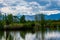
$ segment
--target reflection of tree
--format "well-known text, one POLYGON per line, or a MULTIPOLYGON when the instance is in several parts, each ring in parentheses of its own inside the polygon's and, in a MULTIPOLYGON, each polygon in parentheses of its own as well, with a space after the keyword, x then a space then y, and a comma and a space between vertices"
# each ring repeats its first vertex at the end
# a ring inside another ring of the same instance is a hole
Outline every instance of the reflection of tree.
POLYGON ((4 35, 4 31, 0 31, 0 40, 1 40, 3 35, 4 35))
POLYGON ((22 38, 26 38, 25 37, 26 32, 22 31, 21 30, 20 34, 22 38))
POLYGON ((13 38, 10 34, 9 36, 9 40, 13 40, 13 38))
MULTIPOLYGON (((29 33, 35 34, 33 32, 28 30, 29 31, 20 31, 20 36, 25 40, 26 34, 29 33)), ((28 36, 29 36, 29 35, 28 34, 28 36)))
POLYGON ((10 33, 10 31, 6 31, 6 40, 13 40, 13 38, 10 33))

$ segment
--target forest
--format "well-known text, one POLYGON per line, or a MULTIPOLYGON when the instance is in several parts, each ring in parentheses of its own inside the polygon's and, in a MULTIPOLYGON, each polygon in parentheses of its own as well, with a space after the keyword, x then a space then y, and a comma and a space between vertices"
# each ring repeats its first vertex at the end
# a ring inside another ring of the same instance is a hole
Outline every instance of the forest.
POLYGON ((27 28, 24 30, 29 29, 30 31, 32 27, 35 31, 35 29, 38 30, 39 29, 40 31, 40 27, 42 30, 42 28, 46 29, 47 28, 52 29, 56 29, 58 26, 60 29, 60 20, 50 20, 52 19, 47 20, 45 19, 44 14, 39 14, 35 15, 35 17, 33 21, 27 20, 29 21, 25 20, 25 15, 20 16, 22 17, 15 16, 11 14, 6 15, 6 12, 3 16, 0 12, 0 29, 9 28, 9 29, 12 28, 20 28, 18 29, 23 28, 21 29, 27 28))

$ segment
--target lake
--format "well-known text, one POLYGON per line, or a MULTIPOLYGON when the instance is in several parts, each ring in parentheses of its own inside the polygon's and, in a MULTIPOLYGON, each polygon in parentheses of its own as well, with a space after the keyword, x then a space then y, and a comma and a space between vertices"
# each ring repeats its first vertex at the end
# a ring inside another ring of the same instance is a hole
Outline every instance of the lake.
POLYGON ((34 33, 30 32, 18 31, 0 31, 0 40, 53 40, 60 40, 60 31, 56 30, 51 30, 53 31, 47 30, 49 31, 45 31, 42 35, 42 33, 41 32, 41 31, 36 32, 34 33), (43 39, 42 38, 42 36, 43 35, 43 39))

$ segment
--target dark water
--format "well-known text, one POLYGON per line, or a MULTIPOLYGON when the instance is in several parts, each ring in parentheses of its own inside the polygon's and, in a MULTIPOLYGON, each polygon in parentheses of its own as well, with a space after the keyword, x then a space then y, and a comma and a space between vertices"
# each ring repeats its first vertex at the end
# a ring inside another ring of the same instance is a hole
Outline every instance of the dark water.
MULTIPOLYGON (((39 31, 34 33, 21 31, 0 31, 0 40, 42 40, 42 33, 39 31)), ((60 31, 54 30, 56 31, 48 31, 44 32, 44 40, 60 40, 60 31)))
POLYGON ((0 40, 5 40, 6 36, 6 32, 4 31, 0 31, 0 40))

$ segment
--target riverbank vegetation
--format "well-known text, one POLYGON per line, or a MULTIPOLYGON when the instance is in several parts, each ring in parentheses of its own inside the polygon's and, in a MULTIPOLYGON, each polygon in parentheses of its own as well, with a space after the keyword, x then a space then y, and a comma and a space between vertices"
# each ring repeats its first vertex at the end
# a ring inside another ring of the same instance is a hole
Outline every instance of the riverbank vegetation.
POLYGON ((55 29, 58 27, 60 28, 60 19, 58 20, 52 20, 48 19, 50 20, 45 20, 44 15, 43 14, 39 14, 35 15, 35 19, 33 21, 27 20, 25 19, 25 15, 19 16, 21 17, 15 16, 14 16, 11 14, 5 15, 7 14, 3 15, 0 13, 0 29, 8 27, 11 28, 9 27, 13 28, 17 28, 18 26, 18 28, 22 27, 25 28, 23 27, 28 28, 26 27, 31 28, 33 28, 37 30, 42 28, 46 28, 55 29))

